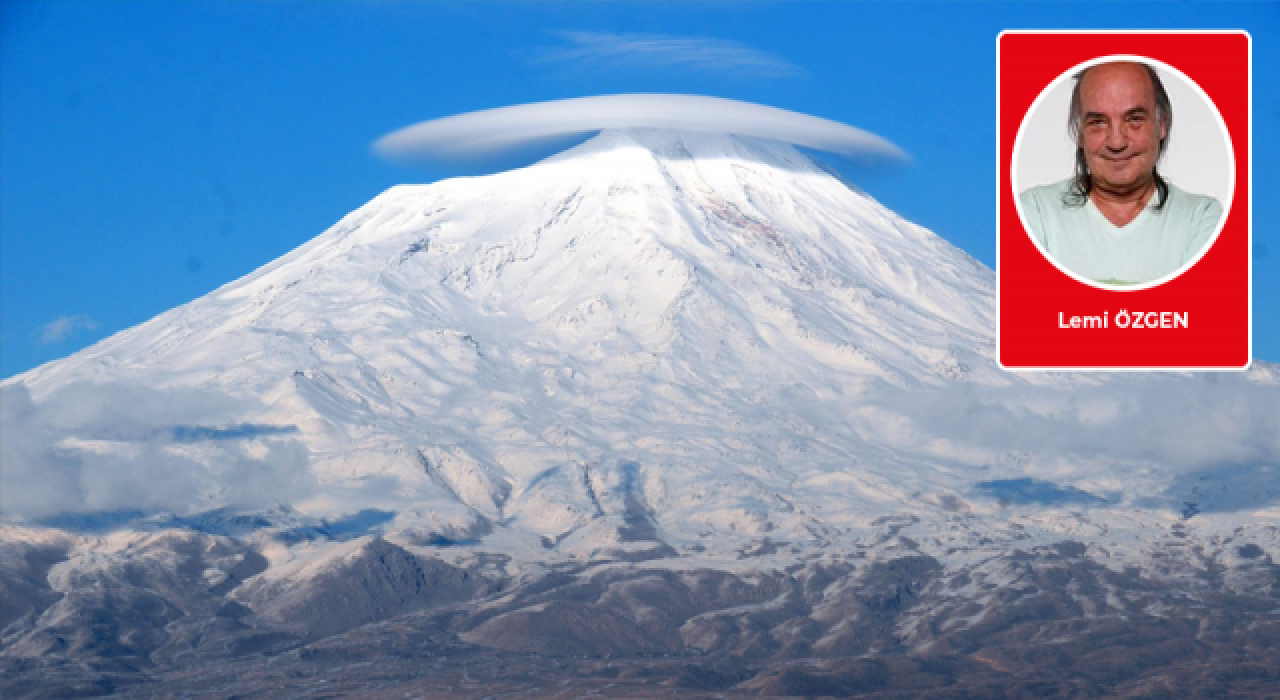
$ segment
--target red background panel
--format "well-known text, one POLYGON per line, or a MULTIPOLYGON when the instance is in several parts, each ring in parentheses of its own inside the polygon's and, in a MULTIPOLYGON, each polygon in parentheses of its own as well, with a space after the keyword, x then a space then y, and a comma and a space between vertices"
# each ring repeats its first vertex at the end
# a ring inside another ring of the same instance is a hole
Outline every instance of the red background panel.
POLYGON ((1007 368, 1241 368, 1249 364, 1250 341, 1249 216, 1249 37, 1243 33, 1003 33, 999 39, 998 81, 999 97, 999 232, 997 273, 999 282, 999 360, 1007 368), (1166 283, 1148 289, 1123 291, 1100 289, 1074 280, 1045 259, 1027 234, 1017 213, 1010 173, 1014 141, 1025 114, 1041 91, 1065 71, 1090 59, 1117 53, 1147 57, 1179 69, 1206 92, 1224 118, 1234 151, 1236 176, 1233 200, 1222 204, 1227 212, 1225 227, 1206 254, 1190 269, 1166 283), (1111 324, 1107 329, 1060 329, 1058 317, 1115 315, 1121 310, 1189 313, 1188 329, 1123 329, 1111 324))

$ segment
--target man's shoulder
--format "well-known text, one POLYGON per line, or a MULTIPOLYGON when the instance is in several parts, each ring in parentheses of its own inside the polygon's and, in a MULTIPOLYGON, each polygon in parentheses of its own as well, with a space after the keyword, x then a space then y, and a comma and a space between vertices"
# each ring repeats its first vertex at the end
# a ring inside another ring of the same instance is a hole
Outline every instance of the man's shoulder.
POLYGON ((1072 181, 1068 179, 1058 182, 1033 186, 1023 190, 1019 196, 1024 204, 1033 202, 1041 206, 1063 206, 1063 197, 1072 181))
POLYGON ((1033 236, 1042 246, 1052 247, 1050 239, 1054 237, 1054 231, 1061 228, 1061 220, 1066 215, 1064 196, 1071 181, 1066 181, 1035 186, 1023 190, 1019 195, 1021 211, 1027 226, 1033 236))
POLYGON ((1196 215, 1218 217, 1222 211, 1222 205, 1215 197, 1187 192, 1172 183, 1168 183, 1169 191, 1169 202, 1178 212, 1187 215, 1196 215))
POLYGON ((1033 186, 1023 190, 1022 194, 1026 194, 1035 193, 1039 195, 1046 195, 1044 194, 1057 195, 1066 192, 1074 180, 1069 178, 1067 179, 1051 183, 1033 186))
POLYGON ((1171 196, 1181 199, 1187 203, 1195 205, 1202 205, 1208 203, 1218 203, 1218 201, 1214 196, 1192 193, 1187 191, 1179 187, 1171 182, 1167 182, 1171 196))

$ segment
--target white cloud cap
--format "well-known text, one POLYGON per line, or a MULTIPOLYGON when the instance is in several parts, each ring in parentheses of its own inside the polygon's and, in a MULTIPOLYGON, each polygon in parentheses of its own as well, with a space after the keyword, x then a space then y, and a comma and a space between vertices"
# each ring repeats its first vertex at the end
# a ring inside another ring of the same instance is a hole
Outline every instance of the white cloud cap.
POLYGON ((388 134, 374 144, 375 151, 388 159, 418 161, 480 159, 551 139, 607 129, 649 128, 683 131, 728 133, 775 140, 845 156, 863 162, 903 162, 909 156, 894 144, 874 134, 842 123, 767 106, 716 97, 664 94, 629 94, 568 99, 491 109, 422 122, 388 134))

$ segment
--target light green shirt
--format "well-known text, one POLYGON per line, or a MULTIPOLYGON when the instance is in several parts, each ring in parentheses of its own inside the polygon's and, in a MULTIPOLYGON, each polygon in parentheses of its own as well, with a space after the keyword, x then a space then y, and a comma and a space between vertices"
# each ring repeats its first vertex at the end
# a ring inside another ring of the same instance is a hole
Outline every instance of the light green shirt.
POLYGON ((1030 188, 1020 195, 1021 208, 1034 238, 1057 263, 1081 277, 1108 284, 1140 284, 1161 278, 1178 270, 1198 256, 1215 232, 1222 217, 1222 207, 1215 198, 1185 192, 1170 184, 1167 200, 1161 209, 1155 209, 1159 194, 1152 196, 1147 206, 1133 221, 1122 227, 1115 226, 1097 208, 1090 197, 1082 206, 1067 206, 1062 197, 1071 183, 1067 181, 1030 188))

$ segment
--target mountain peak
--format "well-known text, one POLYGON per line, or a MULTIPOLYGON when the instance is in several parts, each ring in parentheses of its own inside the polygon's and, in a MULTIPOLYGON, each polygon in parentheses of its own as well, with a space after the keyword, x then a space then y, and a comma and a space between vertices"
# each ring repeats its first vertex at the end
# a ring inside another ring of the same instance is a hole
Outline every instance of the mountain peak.
POLYGON ((803 172, 815 172, 821 170, 812 161, 788 143, 763 138, 719 132, 634 127, 605 129, 582 144, 550 157, 543 162, 556 163, 608 154, 622 155, 635 150, 647 152, 653 157, 665 161, 694 161, 731 160, 766 163, 781 168, 803 172))

